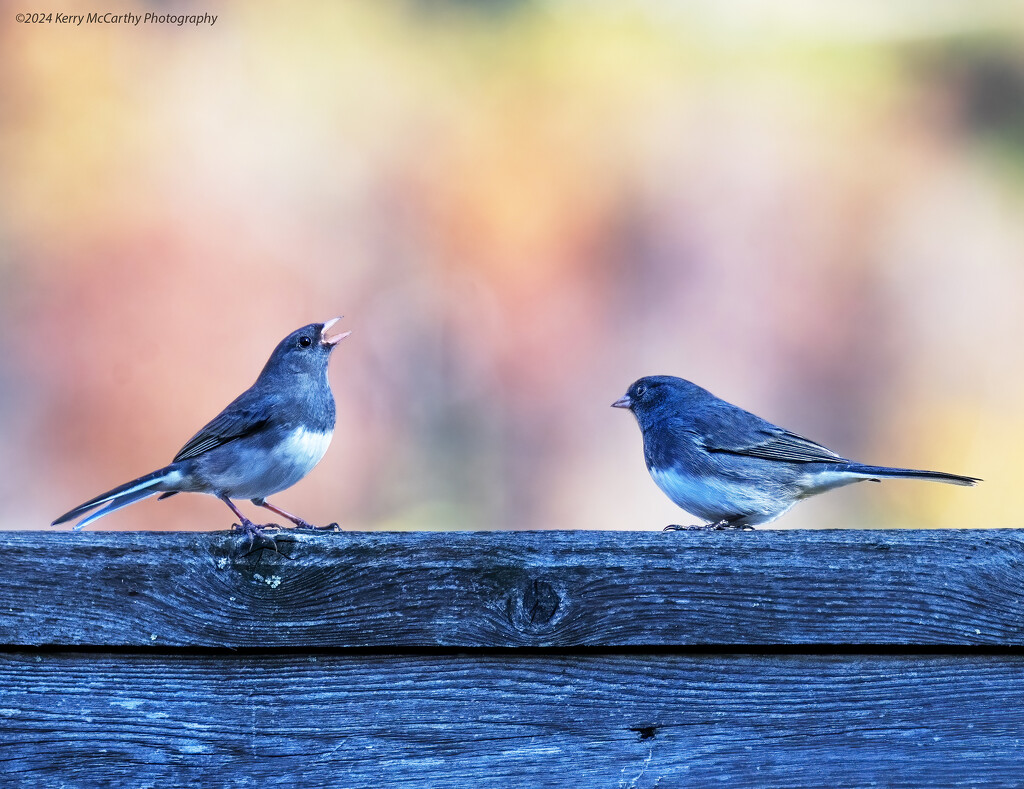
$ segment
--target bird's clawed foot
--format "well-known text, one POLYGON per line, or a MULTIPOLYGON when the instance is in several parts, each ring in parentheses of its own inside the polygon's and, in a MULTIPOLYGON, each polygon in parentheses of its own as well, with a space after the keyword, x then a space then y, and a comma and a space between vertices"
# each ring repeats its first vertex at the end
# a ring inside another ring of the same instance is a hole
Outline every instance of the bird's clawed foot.
POLYGON ((262 550, 269 550, 284 555, 280 550, 276 540, 265 533, 265 529, 272 529, 279 530, 279 524, 256 524, 244 518, 240 524, 232 524, 232 528, 245 535, 245 550, 241 556, 245 557, 262 550))
POLYGON ((665 527, 663 531, 699 531, 750 530, 754 530, 754 526, 744 523, 738 523, 726 520, 722 520, 717 522, 706 524, 699 524, 684 526, 672 524, 665 527))
POLYGON ((297 528, 318 531, 331 531, 338 532, 342 531, 341 527, 336 522, 321 526, 314 525, 300 518, 293 518, 294 521, 297 528))

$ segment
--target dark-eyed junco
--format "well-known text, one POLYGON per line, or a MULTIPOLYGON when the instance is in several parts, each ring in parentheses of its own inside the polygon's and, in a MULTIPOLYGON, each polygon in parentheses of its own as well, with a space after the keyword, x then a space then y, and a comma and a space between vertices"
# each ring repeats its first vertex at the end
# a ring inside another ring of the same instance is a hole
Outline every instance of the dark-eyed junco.
POLYGON ((940 472, 865 465, 842 457, 816 443, 777 426, 723 400, 687 380, 669 376, 649 376, 635 381, 613 407, 631 409, 642 432, 646 465, 656 484, 680 507, 710 523, 692 528, 748 528, 777 519, 801 499, 855 482, 883 478, 906 478, 937 481, 970 486, 980 479, 940 472))
POLYGON ((231 403, 186 443, 169 465, 97 496, 56 519, 52 525, 61 524, 102 506, 74 526, 77 531, 101 517, 144 498, 162 492, 162 499, 180 492, 210 493, 225 502, 240 520, 241 527, 252 535, 262 529, 243 515, 231 499, 249 499, 305 528, 313 528, 307 522, 268 503, 264 498, 292 486, 306 476, 323 457, 332 438, 335 421, 335 405, 327 374, 331 352, 350 331, 328 337, 327 331, 340 319, 336 318, 322 324, 314 323, 294 331, 278 344, 254 384, 231 403))

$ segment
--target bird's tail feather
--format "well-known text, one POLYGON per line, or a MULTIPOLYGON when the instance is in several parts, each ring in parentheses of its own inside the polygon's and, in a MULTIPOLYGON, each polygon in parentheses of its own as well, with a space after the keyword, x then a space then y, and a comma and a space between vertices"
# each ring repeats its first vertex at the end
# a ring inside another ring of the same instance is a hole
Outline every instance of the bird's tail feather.
POLYGON ((52 525, 58 525, 74 519, 102 505, 107 505, 83 520, 74 527, 77 531, 100 517, 167 488, 159 487, 172 481, 180 472, 171 465, 117 487, 78 506, 53 521, 52 525))
POLYGON ((74 525, 73 530, 77 531, 83 529, 91 523, 108 514, 144 498, 154 495, 157 491, 152 490, 147 488, 143 488, 126 493, 116 497, 110 501, 107 505, 94 512, 74 525))
POLYGON ((972 486, 983 480, 976 478, 943 472, 889 467, 873 466, 857 463, 848 463, 842 469, 863 476, 867 479, 878 478, 904 478, 943 482, 957 485, 972 486))

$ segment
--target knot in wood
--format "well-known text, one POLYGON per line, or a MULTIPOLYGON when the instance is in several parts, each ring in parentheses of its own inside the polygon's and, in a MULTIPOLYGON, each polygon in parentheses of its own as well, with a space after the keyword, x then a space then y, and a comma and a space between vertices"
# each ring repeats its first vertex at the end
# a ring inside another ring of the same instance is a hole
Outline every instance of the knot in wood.
POLYGON ((526 579, 519 587, 518 599, 513 606, 511 621, 518 629, 527 631, 542 628, 552 622, 562 602, 560 596, 551 584, 541 579, 526 579))

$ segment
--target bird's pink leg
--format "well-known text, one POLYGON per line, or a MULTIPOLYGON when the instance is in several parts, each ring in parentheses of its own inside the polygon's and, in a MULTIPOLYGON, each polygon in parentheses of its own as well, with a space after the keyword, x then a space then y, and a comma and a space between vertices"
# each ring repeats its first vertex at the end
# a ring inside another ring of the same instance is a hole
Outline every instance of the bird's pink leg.
POLYGON ((252 499, 252 503, 258 506, 266 508, 291 521, 299 528, 314 530, 339 530, 338 524, 334 523, 324 526, 316 526, 298 517, 271 504, 264 499, 252 499))

